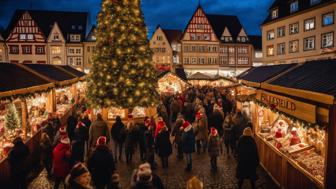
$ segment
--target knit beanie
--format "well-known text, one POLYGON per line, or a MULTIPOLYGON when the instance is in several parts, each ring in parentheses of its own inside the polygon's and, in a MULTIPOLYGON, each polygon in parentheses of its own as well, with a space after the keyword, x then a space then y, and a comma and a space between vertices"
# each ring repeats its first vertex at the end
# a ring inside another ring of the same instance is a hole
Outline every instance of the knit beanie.
POLYGON ((107 138, 104 136, 100 136, 97 140, 96 144, 97 146, 102 145, 106 145, 107 141, 107 138))

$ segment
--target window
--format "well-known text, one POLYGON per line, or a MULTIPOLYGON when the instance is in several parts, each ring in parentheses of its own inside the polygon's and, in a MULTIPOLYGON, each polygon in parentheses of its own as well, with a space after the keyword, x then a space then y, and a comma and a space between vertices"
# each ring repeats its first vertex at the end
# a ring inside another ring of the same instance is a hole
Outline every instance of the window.
POLYGON ((299 33, 299 23, 293 23, 295 24, 290 24, 289 27, 289 34, 295 34, 299 33))
POLYGON ((310 37, 304 38, 304 50, 306 51, 315 49, 315 36, 310 37))
POLYGON ((210 40, 210 34, 204 34, 204 40, 210 40))
POLYGON ((263 56, 262 52, 255 52, 255 58, 262 58, 263 56))
POLYGON ((191 41, 192 40, 196 40, 196 35, 194 34, 190 34, 191 41))
POLYGON ((272 45, 268 46, 267 47, 267 56, 274 56, 274 46, 272 45))
POLYGON ((157 40, 160 41, 162 40, 162 36, 157 36, 157 40))
POLYGON ((81 50, 82 49, 79 48, 75 49, 76 54, 81 54, 81 50))
POLYGON ((27 39, 29 40, 33 40, 34 39, 34 35, 32 34, 27 34, 27 39))
POLYGON ((275 36, 274 31, 275 30, 271 30, 267 32, 267 40, 273 40, 275 36))
POLYGON ((248 58, 246 57, 238 57, 238 64, 248 64, 248 58))
POLYGON ((69 54, 75 54, 75 49, 73 48, 69 48, 68 51, 69 54))
POLYGON ((31 45, 22 45, 22 54, 32 54, 31 47, 31 45))
POLYGON ((235 58, 233 57, 229 57, 229 64, 232 64, 230 65, 235 64, 235 58))
POLYGON ((61 65, 62 63, 61 64, 61 59, 59 58, 55 58, 57 59, 53 59, 52 64, 55 65, 61 65))
POLYGON ((281 44, 277 44, 277 54, 280 55, 286 54, 285 53, 285 43, 279 43, 281 44))
POLYGON ((335 33, 332 32, 328 33, 322 34, 321 44, 321 48, 325 48, 332 47, 334 46, 333 37, 334 39, 334 34, 335 33))
POLYGON ((305 31, 314 30, 315 28, 315 18, 311 18, 304 21, 304 29, 305 31))
POLYGON ((189 64, 189 58, 184 58, 183 62, 185 63, 183 64, 189 64))
POLYGON ((35 50, 36 52, 34 53, 39 54, 45 54, 45 47, 43 46, 35 46, 35 50))
POLYGON ((197 62, 197 60, 194 56, 191 60, 192 65, 193 64, 196 64, 197 62))
POLYGON ((71 28, 73 29, 71 30, 73 30, 77 29, 76 28, 75 24, 74 26, 73 24, 71 28))
POLYGON ((80 25, 78 25, 78 29, 81 30, 84 28, 80 25))
POLYGON ((57 46, 52 46, 51 49, 51 54, 60 54, 61 52, 61 47, 57 46))
POLYGON ((74 65, 74 62, 72 57, 69 57, 68 60, 68 64, 70 65, 74 65))
POLYGON ((277 29, 277 35, 278 37, 282 37, 285 36, 285 26, 283 26, 278 28, 277 29))
POLYGON ((58 41, 59 39, 60 41, 59 34, 55 34, 54 36, 54 40, 58 41))
POLYGON ((233 47, 229 47, 229 53, 235 53, 235 48, 233 47))
POLYGON ((238 49, 238 53, 245 54, 247 54, 247 47, 239 47, 238 49))
POLYGON ((298 4, 299 6, 298 1, 295 1, 291 3, 290 6, 290 13, 292 13, 298 11, 298 4))
POLYGON ((310 0, 310 5, 316 5, 316 4, 320 3, 321 0, 310 0))
POLYGON ((80 35, 70 35, 70 41, 73 42, 80 42, 80 35))
POLYGON ((289 44, 289 53, 294 53, 299 51, 299 40, 293 40, 295 41, 290 41, 289 44))
POLYGON ((9 45, 9 54, 19 54, 19 46, 17 45, 9 45))
POLYGON ((77 57, 76 60, 76 66, 81 66, 82 62, 82 61, 81 57, 77 57))
POLYGON ((20 34, 19 37, 20 40, 26 40, 26 34, 20 34))
POLYGON ((241 41, 244 42, 246 41, 246 38, 245 37, 241 37, 241 41))
POLYGON ((272 9, 272 19, 274 19, 278 17, 278 9, 274 9, 273 11, 272 9))
POLYGON ((322 26, 326 26, 334 24, 334 14, 335 13, 332 12, 322 15, 322 26))

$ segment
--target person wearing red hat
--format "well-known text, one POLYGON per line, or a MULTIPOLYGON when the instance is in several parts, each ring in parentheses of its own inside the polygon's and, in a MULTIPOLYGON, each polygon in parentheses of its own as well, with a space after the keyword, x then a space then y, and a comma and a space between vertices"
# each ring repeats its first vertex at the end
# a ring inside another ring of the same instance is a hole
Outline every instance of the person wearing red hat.
POLYGON ((218 134, 218 131, 213 127, 211 127, 210 131, 210 135, 208 141, 208 153, 210 157, 211 169, 213 171, 217 171, 217 157, 219 156, 220 150, 220 138, 218 134))
POLYGON ((162 128, 166 126, 166 125, 162 118, 160 117, 158 117, 158 120, 156 128, 154 134, 154 138, 156 138, 159 132, 162 128))
POLYGON ((105 136, 107 139, 107 143, 109 142, 111 137, 110 135, 110 131, 109 131, 107 123, 103 120, 102 116, 99 112, 97 115, 97 120, 93 122, 91 126, 90 125, 89 134, 89 141, 88 139, 89 149, 92 151, 94 149, 95 143, 100 136, 105 136))
POLYGON ((88 130, 84 123, 79 120, 81 119, 78 119, 78 122, 76 127, 74 131, 74 134, 72 142, 72 159, 73 163, 82 162, 84 162, 85 144, 85 143, 88 139, 88 130))
POLYGON ((126 131, 125 146, 126 163, 129 165, 132 161, 133 155, 135 150, 135 146, 137 142, 137 132, 134 123, 134 121, 132 120, 128 122, 126 131))
POLYGON ((182 124, 183 133, 182 134, 182 149, 185 154, 187 162, 187 165, 185 169, 187 171, 191 171, 192 167, 192 153, 195 152, 195 138, 194 131, 191 124, 187 121, 183 121, 185 122, 182 124))
POLYGON ((208 124, 207 117, 202 112, 198 111, 196 114, 195 127, 196 139, 197 153, 200 154, 201 150, 201 146, 203 149, 204 153, 206 153, 208 136, 208 124))
POLYGON ((156 139, 156 143, 157 153, 161 159, 163 169, 164 168, 168 168, 168 158, 172 153, 172 148, 169 136, 168 128, 166 127, 162 127, 162 128, 158 134, 156 139))
POLYGON ((174 128, 172 132, 172 136, 174 137, 174 141, 173 142, 176 149, 177 147, 177 158, 178 160, 182 160, 183 158, 182 141, 182 137, 183 129, 181 129, 184 122, 184 120, 183 115, 179 113, 179 115, 177 117, 174 128))
POLYGON ((53 160, 53 175, 55 176, 55 180, 54 189, 58 189, 61 182, 63 182, 65 188, 64 178, 69 174, 71 166, 70 165, 70 159, 71 155, 70 146, 70 140, 67 136, 63 136, 60 141, 54 149, 52 158, 53 160))
POLYGON ((64 125, 60 127, 55 136, 53 141, 53 145, 54 147, 60 142, 61 138, 65 138, 63 137, 68 136, 67 134, 66 125, 65 127, 64 125))
POLYGON ((107 139, 105 136, 101 136, 97 139, 96 143, 96 147, 94 151, 88 160, 88 168, 90 171, 92 175, 92 179, 94 184, 97 189, 101 189, 106 187, 106 186, 109 182, 112 175, 115 170, 115 166, 112 152, 109 149, 106 144, 107 144, 107 139))

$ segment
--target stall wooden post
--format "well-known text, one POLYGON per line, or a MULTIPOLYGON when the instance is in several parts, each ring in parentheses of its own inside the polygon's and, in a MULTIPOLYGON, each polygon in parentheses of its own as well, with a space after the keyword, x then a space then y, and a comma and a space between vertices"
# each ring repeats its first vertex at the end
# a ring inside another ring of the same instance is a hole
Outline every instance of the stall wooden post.
POLYGON ((329 125, 327 134, 328 136, 328 140, 327 147, 328 151, 327 153, 326 174, 325 183, 326 189, 335 189, 336 187, 336 147, 335 149, 336 141, 336 105, 334 105, 330 108, 329 125))
POLYGON ((27 121, 28 121, 27 119, 28 117, 27 104, 25 99, 23 99, 22 98, 21 103, 22 120, 21 121, 22 125, 22 129, 24 132, 24 138, 26 138, 27 134, 27 121))
POLYGON ((72 94, 73 94, 73 97, 75 101, 76 104, 78 101, 79 100, 77 94, 78 96, 76 85, 76 83, 72 85, 70 89, 72 94))
POLYGON ((47 111, 50 113, 52 113, 56 112, 56 93, 55 89, 53 89, 48 93, 47 100, 47 111))

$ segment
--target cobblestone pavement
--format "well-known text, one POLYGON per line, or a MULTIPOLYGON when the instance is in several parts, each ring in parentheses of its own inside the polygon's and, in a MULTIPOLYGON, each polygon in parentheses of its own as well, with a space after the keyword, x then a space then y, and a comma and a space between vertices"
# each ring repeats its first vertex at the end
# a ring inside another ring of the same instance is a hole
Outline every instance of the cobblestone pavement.
MULTIPOLYGON (((223 154, 218 160, 219 169, 215 174, 210 171, 210 160, 208 154, 201 154, 193 153, 193 170, 189 173, 184 171, 185 166, 185 162, 176 160, 175 154, 169 157, 169 169, 162 169, 159 158, 156 156, 156 160, 159 166, 155 173, 159 175, 167 189, 179 189, 186 188, 186 181, 193 176, 196 176, 202 180, 204 184, 204 188, 211 189, 234 189, 237 185, 237 181, 235 175, 236 161, 231 155, 223 154)), ((134 169, 141 163, 139 160, 139 153, 136 153, 133 162, 130 166, 126 165, 125 161, 117 163, 117 170, 120 175, 121 183, 123 188, 128 188, 131 175, 134 169)), ((256 184, 258 189, 279 189, 272 180, 260 166, 257 171, 259 178, 256 184)), ((46 172, 45 170, 30 184, 29 189, 51 189, 54 183, 46 178, 46 172)), ((250 189, 251 187, 248 181, 245 181, 242 189, 250 189)))

